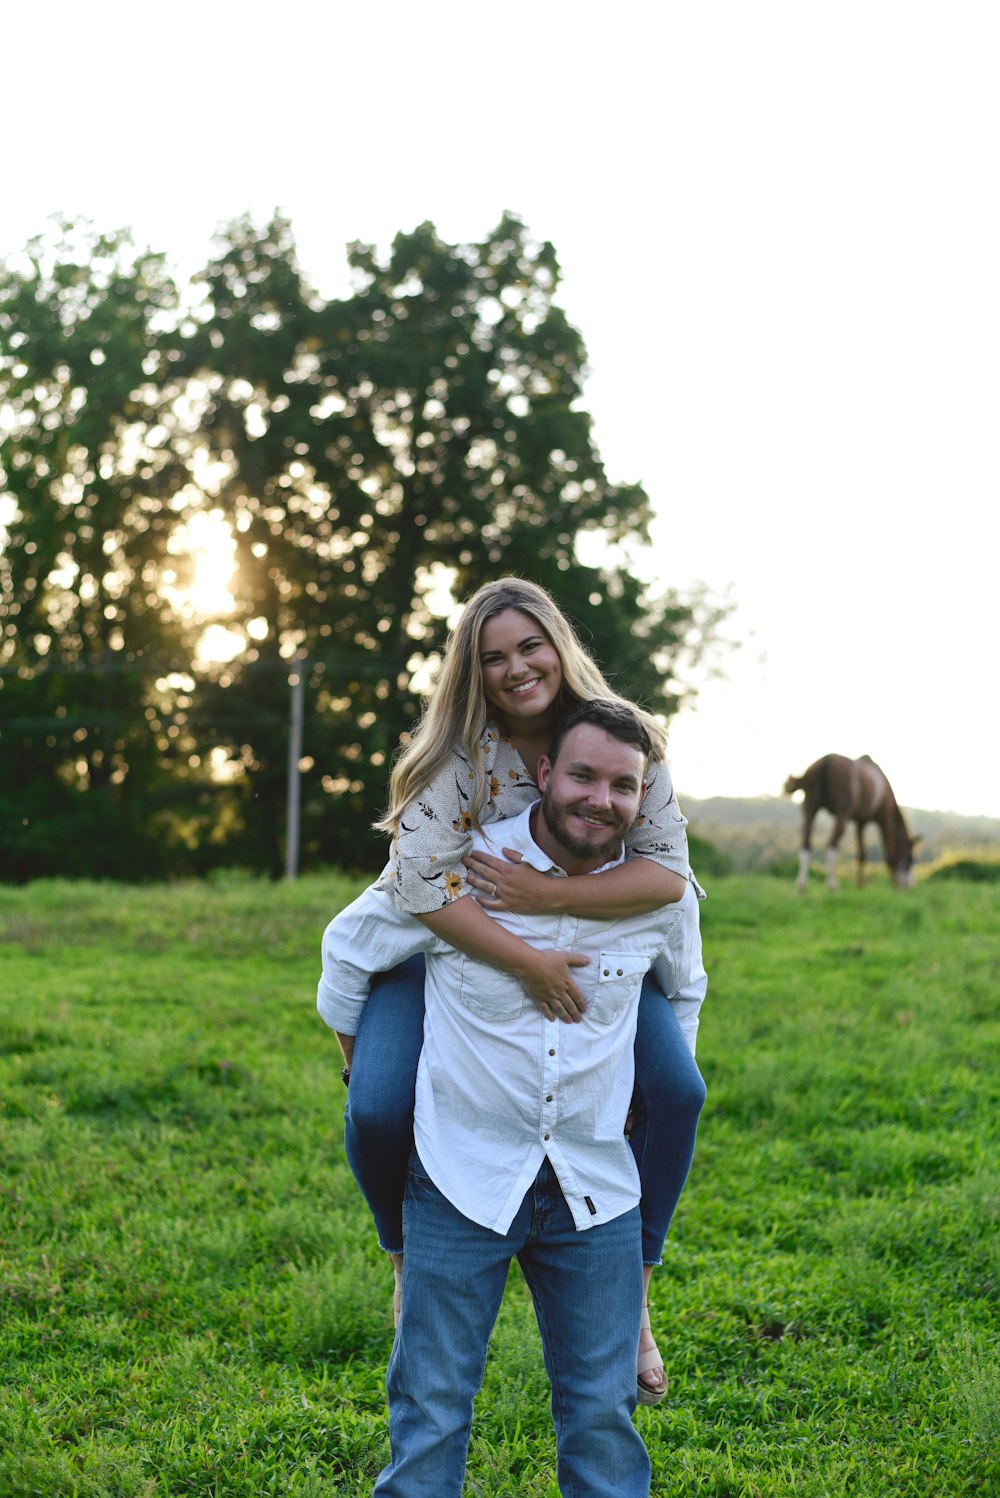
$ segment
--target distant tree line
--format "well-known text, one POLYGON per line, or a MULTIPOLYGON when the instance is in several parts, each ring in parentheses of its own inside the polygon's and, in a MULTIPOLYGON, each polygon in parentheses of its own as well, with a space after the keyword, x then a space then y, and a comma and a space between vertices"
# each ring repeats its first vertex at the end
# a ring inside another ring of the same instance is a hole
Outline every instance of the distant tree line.
POLYGON ((324 300, 302 276, 289 223, 232 223, 201 276, 178 287, 161 255, 137 250, 128 231, 102 235, 69 223, 0 267, 0 880, 42 876, 163 877, 230 864, 277 874, 282 870, 291 671, 304 671, 307 699, 301 782, 303 867, 376 868, 385 850, 368 825, 382 807, 391 755, 420 712, 419 683, 443 642, 446 621, 427 603, 430 584, 445 576, 456 600, 503 573, 529 577, 551 589, 618 686, 669 717, 684 696, 686 672, 712 639, 721 612, 702 595, 648 594, 623 560, 622 546, 648 544, 649 499, 640 485, 609 483, 582 403, 585 345, 554 301, 560 274, 552 245, 534 242, 519 219, 507 215, 483 244, 447 245, 429 223, 396 238, 386 259, 360 243, 349 247, 353 294, 324 300), (212 619, 192 605, 191 519, 208 512, 235 540, 234 608, 212 619), (199 662, 198 641, 213 622, 239 635, 234 659, 199 662), (574 546, 589 531, 610 545, 602 565, 582 565, 574 546))

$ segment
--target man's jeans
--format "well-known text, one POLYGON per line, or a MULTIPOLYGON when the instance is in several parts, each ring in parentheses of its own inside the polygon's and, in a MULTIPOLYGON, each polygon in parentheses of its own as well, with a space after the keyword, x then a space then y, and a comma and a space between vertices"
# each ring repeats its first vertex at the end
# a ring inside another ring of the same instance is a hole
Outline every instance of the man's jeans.
POLYGON ((461 1498, 474 1400, 482 1382, 488 1342, 501 1304, 511 1259, 516 1255, 533 1299, 552 1391, 551 1409, 557 1436, 559 1489, 564 1498, 649 1498, 650 1466, 643 1443, 632 1423, 636 1391, 636 1354, 642 1294, 639 1208, 597 1227, 577 1232, 550 1163, 546 1160, 505 1236, 480 1226, 460 1214, 432 1184, 415 1152, 411 1158, 404 1205, 405 1251, 402 1314, 387 1371, 392 1459, 375 1484, 374 1498, 461 1498))

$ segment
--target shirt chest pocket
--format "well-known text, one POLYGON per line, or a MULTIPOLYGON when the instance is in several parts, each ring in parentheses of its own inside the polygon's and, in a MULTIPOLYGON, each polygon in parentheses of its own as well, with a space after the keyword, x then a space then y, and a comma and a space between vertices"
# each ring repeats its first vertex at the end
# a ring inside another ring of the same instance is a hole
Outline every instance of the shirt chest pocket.
POLYGON ((494 1023, 509 1022, 518 1018, 529 1001, 523 989, 511 978, 489 965, 465 956, 462 961, 460 985, 460 999, 465 1008, 483 1020, 494 1023))
POLYGON ((644 976, 649 968, 651 959, 648 955, 632 952, 602 951, 597 969, 597 979, 590 1005, 590 1016, 597 1024, 608 1025, 619 1019, 630 1002, 638 996, 644 976))

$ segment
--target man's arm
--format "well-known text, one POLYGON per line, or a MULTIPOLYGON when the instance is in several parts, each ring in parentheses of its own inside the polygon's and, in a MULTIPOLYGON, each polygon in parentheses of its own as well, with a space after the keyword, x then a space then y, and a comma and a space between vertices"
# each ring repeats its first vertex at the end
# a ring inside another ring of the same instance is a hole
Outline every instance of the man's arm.
POLYGON ((317 1008, 325 1023, 335 1031, 347 1064, 351 1064, 353 1042, 364 1006, 368 999, 372 974, 390 970, 411 956, 427 950, 433 943, 434 937, 420 921, 399 910, 386 891, 371 887, 336 916, 325 929, 322 941, 322 971, 317 990, 317 1008))
POLYGON ((654 963, 653 968, 676 1014, 691 1054, 695 1055, 701 1007, 707 992, 707 974, 704 966, 700 925, 699 900, 696 892, 697 886, 692 876, 678 911, 680 918, 673 924, 668 945, 654 963))
POLYGON ((696 1042, 700 1019, 700 1010, 707 992, 707 975, 699 960, 698 971, 692 974, 688 982, 670 996, 669 1001, 674 1009, 692 1056, 696 1055, 696 1042))

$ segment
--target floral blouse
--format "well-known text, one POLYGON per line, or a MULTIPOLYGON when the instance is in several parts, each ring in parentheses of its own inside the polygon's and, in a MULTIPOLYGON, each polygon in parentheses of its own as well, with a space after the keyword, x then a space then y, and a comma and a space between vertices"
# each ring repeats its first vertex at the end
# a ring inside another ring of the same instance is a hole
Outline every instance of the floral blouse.
MULTIPOLYGON (((431 784, 406 809, 392 844, 389 862, 377 884, 391 893, 398 907, 413 914, 429 913, 471 892, 462 860, 472 847, 471 803, 475 786, 475 772, 464 750, 459 747, 431 784)), ((636 822, 626 840, 626 854, 648 858, 685 878, 690 875, 685 820, 676 799, 669 769, 665 761, 653 761, 647 770, 647 788, 636 822)), ((512 742, 491 725, 483 732, 482 745, 485 770, 489 778, 489 794, 480 814, 483 826, 516 815, 539 799, 539 791, 512 742)))

